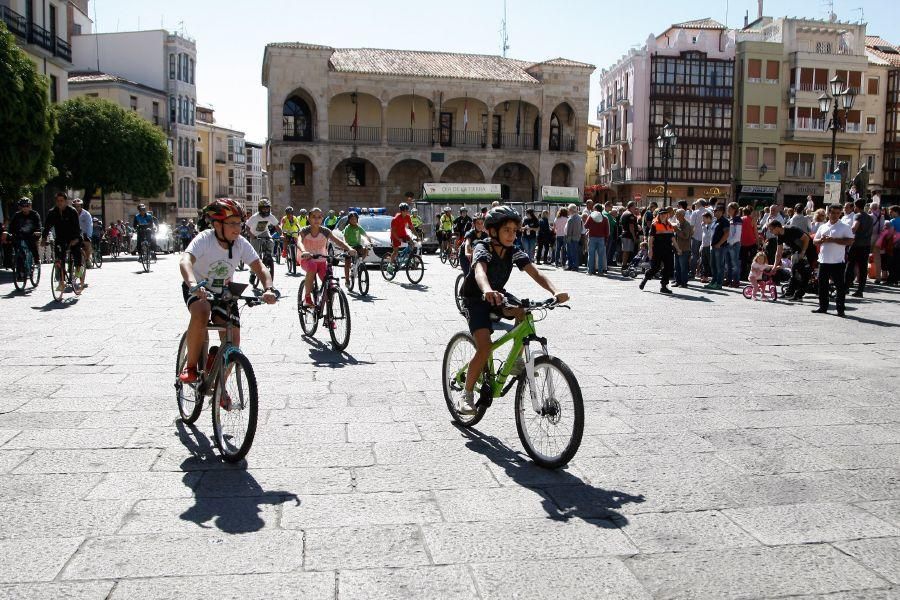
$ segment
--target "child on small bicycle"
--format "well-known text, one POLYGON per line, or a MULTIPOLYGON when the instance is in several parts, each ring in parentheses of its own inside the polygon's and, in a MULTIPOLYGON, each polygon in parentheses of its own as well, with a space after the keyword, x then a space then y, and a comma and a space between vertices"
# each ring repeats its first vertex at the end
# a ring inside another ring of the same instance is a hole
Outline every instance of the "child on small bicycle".
POLYGON ((247 264, 260 280, 265 290, 261 298, 267 304, 275 303, 277 298, 268 269, 264 268, 258 255, 249 242, 241 233, 244 222, 243 211, 237 203, 230 199, 216 199, 203 209, 204 216, 212 223, 212 228, 202 232, 193 239, 184 252, 179 263, 183 279, 182 290, 185 303, 191 316, 187 332, 187 359, 179 379, 184 383, 192 383, 198 379, 198 362, 206 339, 207 325, 211 318, 214 323, 224 323, 227 319, 234 326, 233 339, 235 345, 240 346, 240 316, 235 304, 209 300, 207 292, 221 293, 230 281, 240 262, 247 264))
POLYGON ((327 255, 327 247, 329 242, 345 250, 352 256, 356 256, 356 251, 332 234, 331 230, 323 226, 324 215, 322 210, 317 207, 308 212, 309 225, 301 229, 298 242, 298 248, 301 258, 301 267, 306 273, 304 285, 305 289, 304 302, 305 306, 313 306, 312 291, 313 283, 317 273, 323 282, 326 275, 327 258, 321 258, 327 255), (313 255, 320 255, 321 257, 313 258, 313 255))
MULTIPOLYGON (((531 276, 534 281, 553 295, 559 303, 568 301, 569 294, 559 291, 532 263, 527 254, 515 245, 516 236, 522 224, 522 216, 511 207, 500 205, 490 209, 483 224, 490 238, 475 243, 472 259, 472 267, 466 276, 461 289, 469 330, 475 339, 476 351, 469 364, 463 397, 458 402, 458 412, 464 415, 475 414, 474 390, 478 377, 485 365, 491 352, 492 315, 522 320, 525 312, 520 308, 503 307, 510 296, 504 290, 514 265, 531 276)), ((512 375, 520 374, 525 365, 519 357, 512 375)))
MULTIPOLYGON (((359 216, 356 211, 352 210, 347 214, 347 224, 342 231, 345 243, 350 247, 356 251, 361 260, 365 260, 369 249, 373 244, 366 232, 359 224, 359 216), (365 239, 365 244, 362 243, 365 239)), ((345 284, 350 286, 350 275, 351 261, 346 259, 344 263, 345 279, 345 284)))
POLYGON ((751 264, 749 276, 748 280, 752 286, 752 296, 755 300, 759 300, 759 294, 761 285, 771 279, 772 267, 768 264, 765 252, 758 252, 751 264))

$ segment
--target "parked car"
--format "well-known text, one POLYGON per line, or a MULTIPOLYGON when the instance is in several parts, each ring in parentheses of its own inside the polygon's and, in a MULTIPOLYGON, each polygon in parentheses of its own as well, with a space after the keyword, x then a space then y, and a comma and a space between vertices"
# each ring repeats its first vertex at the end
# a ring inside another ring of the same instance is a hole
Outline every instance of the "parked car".
MULTIPOLYGON (((160 223, 155 235, 157 251, 163 253, 171 253, 175 251, 175 246, 174 235, 171 227, 166 223, 160 223)), ((131 239, 130 252, 137 252, 137 232, 132 233, 131 239)))
MULTIPOLYGON (((359 218, 359 224, 364 230, 373 243, 373 250, 366 258, 365 264, 372 264, 379 265, 383 255, 391 253, 390 227, 392 215, 361 215, 359 218)), ((334 233, 343 241, 343 236, 341 232, 346 225, 347 221, 347 217, 342 217, 335 229, 334 233)))

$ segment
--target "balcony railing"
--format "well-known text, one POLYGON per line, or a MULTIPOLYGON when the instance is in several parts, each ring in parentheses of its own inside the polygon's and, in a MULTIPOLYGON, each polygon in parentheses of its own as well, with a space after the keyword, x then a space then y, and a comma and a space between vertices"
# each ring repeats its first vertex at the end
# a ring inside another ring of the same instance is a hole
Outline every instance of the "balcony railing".
POLYGON ((557 140, 551 138, 549 148, 550 151, 575 152, 576 144, 575 137, 572 135, 563 135, 557 140))
POLYGON ((336 142, 348 142, 364 144, 376 144, 381 142, 381 128, 378 126, 361 126, 355 127, 348 125, 329 125, 329 140, 336 142))
POLYGON ((533 134, 525 133, 504 133, 499 135, 495 134, 494 138, 493 147, 496 148, 528 150, 538 150, 533 134))
POLYGON ((62 58, 68 62, 72 62, 71 48, 70 44, 65 40, 56 36, 55 43, 54 54, 59 57, 62 58))
POLYGON ((721 86, 721 87, 705 85, 673 84, 667 83, 655 83, 651 85, 651 96, 659 95, 666 96, 690 96, 708 98, 714 98, 729 99, 733 98, 733 90, 731 87, 721 86))
POLYGON ((401 128, 388 128, 388 142, 397 144, 420 145, 432 145, 435 139, 435 132, 431 129, 401 128))
POLYGON ((283 126, 283 141, 294 141, 311 142, 316 140, 316 129, 314 125, 311 125, 307 128, 298 128, 295 124, 289 123, 285 123, 283 126))
POLYGON ((53 37, 50 32, 37 24, 31 23, 29 29, 28 42, 36 45, 52 53, 54 49, 53 42, 53 37))
POLYGON ((5 6, 0 6, 0 13, 2 13, 3 20, 10 32, 23 38, 27 38, 27 21, 25 17, 5 6))
POLYGON ((34 23, 29 24, 25 17, 6 6, 0 6, 0 14, 9 31, 28 43, 36 45, 66 61, 71 63, 71 46, 65 39, 53 36, 49 31, 34 23))
POLYGON ((798 118, 794 119, 789 119, 788 124, 788 129, 793 130, 821 132, 825 130, 825 123, 823 119, 803 118, 798 118))
POLYGON ((610 172, 610 183, 620 183, 628 181, 650 181, 650 170, 647 168, 640 168, 627 167, 614 169, 610 172))
POLYGON ((221 164, 225 164, 226 162, 226 153, 223 151, 217 151, 215 155, 215 162, 221 164))
POLYGON ((207 176, 207 169, 206 165, 201 162, 198 161, 197 166, 197 177, 200 178, 206 178, 207 176))

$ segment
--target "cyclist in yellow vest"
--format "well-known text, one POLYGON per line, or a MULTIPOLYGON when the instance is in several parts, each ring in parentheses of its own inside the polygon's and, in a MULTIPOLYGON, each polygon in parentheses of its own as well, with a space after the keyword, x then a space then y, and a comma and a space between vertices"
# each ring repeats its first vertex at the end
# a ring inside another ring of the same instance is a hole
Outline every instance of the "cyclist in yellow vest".
POLYGON ((298 219, 300 223, 301 228, 305 227, 309 224, 308 221, 308 211, 305 209, 300 209, 299 212, 298 219))
POLYGON ((301 222, 299 218, 294 216, 294 211, 293 207, 289 206, 285 209, 285 214, 281 221, 281 226, 283 238, 282 251, 282 256, 287 258, 287 250, 289 245, 296 245, 296 241, 299 236, 300 229, 304 226, 301 222))
POLYGON ((424 238, 423 222, 421 218, 419 217, 417 209, 413 208, 411 211, 411 221, 416 234, 421 238, 424 238))
POLYGON ((438 234, 441 250, 446 253, 449 249, 449 244, 452 238, 453 220, 451 208, 448 206, 444 208, 439 220, 439 227, 438 234))

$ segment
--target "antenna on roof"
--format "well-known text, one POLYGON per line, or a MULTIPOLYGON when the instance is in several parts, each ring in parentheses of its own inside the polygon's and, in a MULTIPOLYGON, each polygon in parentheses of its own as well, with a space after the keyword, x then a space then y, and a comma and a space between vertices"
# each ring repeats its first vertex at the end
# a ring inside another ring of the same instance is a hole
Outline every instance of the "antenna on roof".
POLYGON ((857 22, 861 24, 865 22, 864 10, 863 6, 852 10, 859 12, 859 18, 857 22))
POLYGON ((836 22, 837 17, 834 11, 834 0, 824 0, 823 4, 826 9, 827 13, 827 19, 831 22, 836 22))
POLYGON ((501 54, 505 59, 507 55, 507 51, 510 47, 508 43, 507 20, 507 5, 506 0, 504 0, 503 7, 503 18, 501 24, 502 25, 501 32, 501 54))

